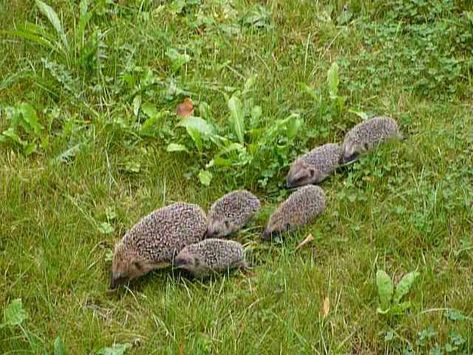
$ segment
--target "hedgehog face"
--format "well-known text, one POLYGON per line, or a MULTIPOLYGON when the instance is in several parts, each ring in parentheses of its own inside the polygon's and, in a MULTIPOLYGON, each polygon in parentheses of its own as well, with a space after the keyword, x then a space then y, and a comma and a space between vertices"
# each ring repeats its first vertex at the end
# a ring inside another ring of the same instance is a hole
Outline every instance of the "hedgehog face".
POLYGON ((341 159, 341 163, 344 163, 342 164, 353 162, 358 159, 359 155, 364 152, 365 152, 370 149, 370 147, 369 143, 367 143, 361 144, 363 143, 346 142, 343 147, 343 154, 341 159))
POLYGON ((322 174, 313 166, 301 160, 296 160, 292 165, 286 178, 287 184, 286 183, 287 188, 291 188, 296 187, 317 183, 323 180, 322 174))
POLYGON ((120 242, 116 247, 112 263, 112 272, 110 286, 111 290, 117 288, 117 287, 143 275, 156 268, 154 264, 142 258, 135 252, 128 250, 123 243, 120 242))
POLYGON ((273 216, 268 223, 268 224, 262 235, 263 240, 270 240, 271 238, 281 234, 290 230, 292 226, 290 222, 286 221, 283 219, 278 218, 274 218, 274 217, 278 217, 273 215, 273 216))
POLYGON ((192 273, 192 274, 197 275, 205 274, 207 269, 204 263, 199 256, 191 254, 182 250, 176 257, 174 261, 175 267, 185 270, 192 273))
POLYGON ((209 218, 209 222, 208 227, 206 234, 206 238, 217 237, 223 237, 233 233, 239 229, 237 225, 233 221, 229 219, 224 217, 225 218, 209 218))

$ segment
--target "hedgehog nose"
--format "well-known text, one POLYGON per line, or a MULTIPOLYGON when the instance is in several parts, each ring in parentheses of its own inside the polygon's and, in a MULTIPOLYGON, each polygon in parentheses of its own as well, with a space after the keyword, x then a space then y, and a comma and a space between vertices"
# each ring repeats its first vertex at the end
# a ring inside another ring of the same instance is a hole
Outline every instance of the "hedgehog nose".
POLYGON ((125 279, 125 278, 119 276, 121 275, 114 274, 112 273, 110 280, 110 289, 116 289, 120 284, 124 283, 125 279))
POLYGON ((118 286, 117 278, 116 280, 113 276, 112 274, 110 281, 110 286, 108 287, 112 290, 117 288, 118 286))
POLYGON ((348 163, 353 162, 358 159, 358 155, 360 155, 356 152, 351 155, 348 156, 344 155, 340 158, 342 164, 344 164, 348 163))
POLYGON ((262 234, 262 239, 265 240, 270 240, 271 238, 272 233, 268 230, 266 228, 262 234))

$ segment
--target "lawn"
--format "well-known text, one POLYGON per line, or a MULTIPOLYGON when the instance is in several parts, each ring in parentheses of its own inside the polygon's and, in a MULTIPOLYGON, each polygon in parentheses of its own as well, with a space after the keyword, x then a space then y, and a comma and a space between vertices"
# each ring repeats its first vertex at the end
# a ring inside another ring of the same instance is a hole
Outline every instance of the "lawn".
POLYGON ((469 0, 311 1, 176 0, 172 1, 53 0, 39 1, 0 1, 0 284, 0 353, 109 354, 223 354, 396 353, 473 354, 473 4, 469 0), (133 224, 152 210, 180 200, 195 203, 206 209, 222 194, 238 188, 246 188, 261 198, 263 209, 256 219, 233 238, 244 243, 252 269, 200 282, 186 278, 170 270, 156 271, 116 291, 108 290, 113 246, 133 224), (321 185, 327 194, 327 210, 314 223, 271 243, 260 240, 268 215, 291 193, 284 186, 288 166, 295 157, 322 143, 339 142, 353 125, 375 115, 389 115, 397 120, 406 139, 383 144, 351 166, 344 167, 321 185), (418 275, 400 302, 386 303, 378 288, 383 270, 396 283, 406 275, 418 275), (193 117, 177 117, 175 108, 188 96, 194 103, 193 117), (297 245, 310 233, 315 240, 296 250, 297 245))

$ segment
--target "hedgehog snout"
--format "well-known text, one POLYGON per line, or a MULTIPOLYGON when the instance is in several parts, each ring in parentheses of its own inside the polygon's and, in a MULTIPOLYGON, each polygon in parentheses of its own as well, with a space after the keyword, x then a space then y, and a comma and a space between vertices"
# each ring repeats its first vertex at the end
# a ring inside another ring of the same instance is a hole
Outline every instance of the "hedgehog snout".
POLYGON ((262 234, 262 239, 267 241, 271 240, 273 233, 270 229, 266 228, 262 234))
POLYGON ((359 153, 357 152, 352 153, 354 154, 348 155, 349 156, 343 155, 341 158, 341 164, 345 164, 353 162, 358 159, 359 155, 359 153))
POLYGON ((113 273, 111 274, 110 283, 110 289, 113 289, 111 290, 118 288, 118 287, 126 282, 127 278, 118 273, 113 273))

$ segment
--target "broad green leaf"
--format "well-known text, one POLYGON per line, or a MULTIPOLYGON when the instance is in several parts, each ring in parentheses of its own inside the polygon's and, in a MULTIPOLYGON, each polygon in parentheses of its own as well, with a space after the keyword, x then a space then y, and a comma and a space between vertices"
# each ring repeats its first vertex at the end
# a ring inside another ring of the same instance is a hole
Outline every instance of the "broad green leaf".
POLYGON ((97 227, 98 227, 99 232, 103 234, 109 234, 114 232, 114 228, 110 223, 106 222, 102 222, 100 223, 99 223, 97 227))
MULTIPOLYGON (((157 112, 157 113, 145 120, 145 122, 141 125, 140 134, 140 135, 145 136, 155 136, 158 131, 156 125, 161 119, 165 114, 165 112, 157 112)), ((142 107, 143 112, 144 111, 144 107, 142 107)))
POLYGON ((13 299, 4 311, 4 321, 2 326, 17 326, 22 324, 28 317, 26 312, 23 308, 22 301, 21 299, 13 299))
POLYGON ((124 355, 127 350, 132 348, 132 345, 128 343, 124 343, 126 344, 115 344, 111 347, 106 347, 101 349, 97 351, 97 355, 124 355))
POLYGON ((26 145, 26 141, 25 143, 18 135, 13 127, 11 127, 6 130, 2 132, 2 135, 19 144, 23 146, 26 145))
POLYGON ((405 311, 411 307, 411 302, 403 302, 394 305, 391 307, 390 312, 391 313, 394 315, 400 315, 404 313, 405 313, 405 311))
POLYGON ((157 115, 158 113, 156 106, 154 104, 147 102, 146 102, 142 104, 141 109, 145 115, 149 116, 147 117, 152 117, 157 115))
POLYGON ((36 112, 32 105, 28 103, 24 103, 20 104, 19 109, 22 115, 23 119, 26 124, 27 125, 23 125, 27 131, 29 133, 33 132, 34 134, 38 135, 44 128, 39 122, 36 112))
POLYGON ((362 119, 363 120, 367 120, 369 118, 367 114, 365 112, 357 110, 352 108, 347 111, 356 115, 362 119))
POLYGON ((392 296, 393 296, 394 286, 392 281, 385 271, 379 269, 376 274, 376 282, 378 290, 378 294, 380 301, 380 307, 382 310, 386 310, 390 308, 392 296))
POLYGON ((88 0, 81 0, 79 6, 80 12, 79 23, 77 33, 77 38, 79 42, 83 44, 85 40, 84 36, 85 32, 85 29, 93 14, 92 12, 88 12, 88 0))
POLYGON ((182 119, 177 125, 181 127, 185 127, 189 135, 194 142, 198 150, 201 151, 203 147, 202 144, 202 137, 208 137, 213 134, 214 130, 212 126, 203 119, 199 117, 192 116, 187 118, 182 119))
POLYGON ((416 272, 411 272, 405 275, 404 276, 398 283, 395 290, 393 300, 394 304, 396 304, 400 302, 403 297, 407 294, 412 286, 412 285, 415 280, 419 275, 419 272, 414 271, 416 272))
POLYGON ((68 353, 62 340, 59 336, 57 336, 54 342, 54 355, 67 355, 68 353))
POLYGON ((35 0, 37 6, 42 14, 46 16, 51 24, 54 28, 60 37, 66 49, 67 47, 68 49, 68 42, 60 20, 57 14, 54 9, 42 1, 40 0, 35 0))
POLYGON ((19 29, 14 31, 0 31, 0 34, 5 34, 14 36, 27 40, 31 41, 37 44, 48 48, 54 51, 58 51, 58 47, 57 49, 50 41, 35 33, 24 30, 23 31, 19 25, 19 29))
POLYGON ((296 114, 291 114, 288 118, 287 127, 286 125, 287 132, 286 130, 286 135, 288 139, 292 139, 295 138, 299 130, 302 125, 302 120, 299 118, 300 116, 296 114))
POLYGON ((232 162, 230 159, 226 159, 217 156, 213 159, 207 164, 207 167, 215 166, 220 167, 228 167, 232 166, 232 162))
POLYGON ((209 186, 213 176, 210 171, 204 170, 200 170, 198 177, 201 183, 206 186, 209 186))
POLYGON ((262 115, 262 108, 260 106, 256 105, 255 107, 254 105, 251 111, 251 116, 253 120, 253 122, 257 122, 262 115))
POLYGON ((136 95, 133 100, 133 112, 135 116, 138 116, 139 111, 141 106, 142 98, 141 100, 141 95, 136 95))
POLYGON ((251 75, 245 82, 242 94, 244 95, 251 91, 256 83, 257 75, 251 75))
POLYGON ((37 147, 36 143, 30 142, 29 142, 24 146, 23 150, 24 154, 28 156, 29 155, 36 151, 37 147))
POLYGON ((200 133, 204 136, 207 136, 213 134, 214 130, 213 126, 203 119, 199 117, 191 116, 192 117, 185 118, 180 121, 177 125, 177 126, 194 129, 200 133))
POLYGON ((171 152, 175 152, 188 151, 186 147, 184 145, 173 143, 171 143, 167 146, 166 151, 171 152))
POLYGON ((105 213, 106 211, 107 220, 112 220, 116 219, 117 215, 114 207, 109 207, 111 206, 107 207, 105 213))
POLYGON ((225 155, 232 152, 236 151, 240 151, 245 150, 245 148, 242 144, 238 143, 232 143, 227 146, 226 146, 217 153, 217 156, 225 155))
POLYGON ((338 64, 335 62, 333 62, 327 73, 327 82, 329 90, 330 97, 331 99, 335 99, 336 98, 338 94, 339 78, 339 69, 338 64))
POLYGON ((196 129, 192 127, 186 127, 186 130, 187 132, 194 142, 195 145, 199 152, 202 151, 203 147, 202 140, 202 134, 196 129))
POLYGON ((241 100, 237 96, 232 96, 228 101, 228 107, 230 111, 232 121, 234 130, 240 143, 244 143, 245 124, 244 119, 244 114, 241 100))
POLYGON ((454 309, 449 309, 445 311, 445 314, 444 314, 447 319, 454 321, 462 321, 469 318, 458 310, 454 309))
POLYGON ((181 68, 184 64, 188 63, 191 59, 191 57, 187 54, 183 54, 179 53, 176 49, 170 48, 166 51, 166 56, 171 60, 172 64, 172 68, 175 72, 176 71, 181 68))
POLYGON ((79 143, 74 146, 68 149, 61 153, 57 156, 51 161, 53 164, 64 163, 68 162, 73 158, 76 156, 76 155, 80 150, 83 144, 84 143, 79 143))

